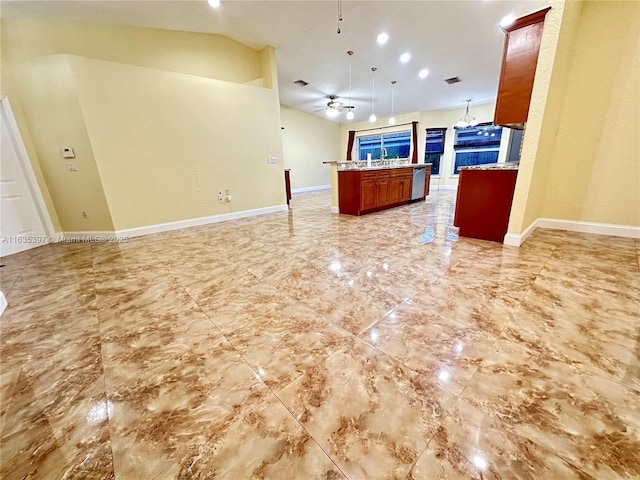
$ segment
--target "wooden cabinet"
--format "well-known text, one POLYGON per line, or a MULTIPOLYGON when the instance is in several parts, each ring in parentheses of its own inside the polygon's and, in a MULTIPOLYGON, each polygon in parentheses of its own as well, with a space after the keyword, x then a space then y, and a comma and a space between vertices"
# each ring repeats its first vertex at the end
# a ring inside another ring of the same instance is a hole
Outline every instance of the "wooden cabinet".
POLYGON ((391 203, 390 198, 390 186, 389 171, 381 171, 377 173, 377 207, 383 207, 388 205, 391 203))
POLYGON ((390 186, 390 202, 393 203, 408 202, 411 197, 412 173, 408 176, 404 171, 395 171, 391 173, 390 186))
POLYGON ((360 171, 356 170, 338 171, 339 206, 340 213, 355 215, 360 215, 407 203, 410 199, 413 168, 402 168, 360 171))
POLYGON ((455 208, 454 225, 459 227, 459 236, 502 242, 507 231, 517 174, 517 170, 493 170, 465 169, 460 171, 456 204, 455 208))
POLYGON ((426 166, 425 179, 425 184, 424 195, 425 197, 429 195, 430 189, 430 180, 431 168, 431 164, 427 164, 426 166))
POLYGON ((361 193, 360 210, 363 211, 375 209, 377 205, 377 198, 378 190, 377 183, 374 179, 373 181, 363 181, 361 185, 361 193))
POLYGON ((284 170, 285 182, 285 186, 287 205, 289 205, 292 197, 291 191, 290 174, 290 169, 286 169, 284 170))
POLYGON ((527 119, 544 23, 544 19, 549 7, 516 20, 509 26, 505 28, 505 41, 494 118, 494 124, 514 128, 522 128, 527 119))

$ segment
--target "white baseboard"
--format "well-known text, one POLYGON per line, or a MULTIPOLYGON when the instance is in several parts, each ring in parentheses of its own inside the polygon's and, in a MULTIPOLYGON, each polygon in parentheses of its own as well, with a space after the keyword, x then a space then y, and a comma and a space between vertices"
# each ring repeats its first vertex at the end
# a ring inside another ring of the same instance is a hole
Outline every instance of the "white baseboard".
POLYGON ((576 232, 598 234, 603 235, 623 237, 636 238, 640 239, 640 226, 634 226, 589 222, 585 222, 566 220, 547 218, 538 218, 536 228, 543 228, 563 230, 576 232))
POLYGON ((49 238, 49 242, 52 243, 58 243, 63 241, 65 237, 65 233, 63 232, 56 232, 54 235, 49 238))
POLYGON ((72 232, 63 232, 63 237, 58 241, 94 241, 97 239, 118 241, 117 237, 124 238, 130 238, 169 231, 238 219, 279 212, 288 211, 288 206, 285 204, 274 206, 229 213, 178 221, 114 231, 94 231, 72 232))
POLYGON ((70 232, 63 232, 61 236, 56 239, 54 243, 66 242, 70 243, 79 242, 77 243, 85 242, 89 242, 107 238, 115 236, 115 231, 72 231, 70 232))
POLYGON ((331 188, 331 185, 319 185, 317 186, 305 187, 299 188, 295 188, 291 190, 292 194, 308 192, 322 190, 326 190, 331 188))
POLYGON ((585 222, 566 220, 547 218, 537 218, 522 234, 509 233, 505 234, 504 245, 520 247, 530 234, 538 228, 543 228, 595 234, 613 236, 635 238, 640 239, 640 227, 592 222, 585 222))
POLYGON ((504 245, 509 246, 520 247, 524 241, 523 235, 510 233, 507 233, 504 238, 503 243, 504 245))
POLYGON ((1 290, 0 292, 0 314, 1 316, 8 304, 4 294, 1 290))
POLYGON ((118 236, 125 236, 130 238, 157 233, 210 224, 267 214, 288 211, 288 206, 284 204, 275 206, 241 211, 198 218, 165 223, 128 229, 118 230, 114 233, 118 236))
POLYGON ((334 213, 338 214, 340 213, 339 208, 340 207, 331 206, 331 213, 334 213))

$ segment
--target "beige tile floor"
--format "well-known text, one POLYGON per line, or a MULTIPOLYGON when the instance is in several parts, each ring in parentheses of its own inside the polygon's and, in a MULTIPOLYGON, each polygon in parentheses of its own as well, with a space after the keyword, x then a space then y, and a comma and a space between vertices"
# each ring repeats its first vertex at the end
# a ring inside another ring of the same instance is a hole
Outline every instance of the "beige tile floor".
POLYGON ((0 477, 4 479, 414 479, 640 479, 640 281, 638 240, 539 230, 520 249, 459 237, 451 226, 455 196, 444 190, 419 203, 359 218, 330 214, 328 192, 295 195, 289 212, 133 239, 127 244, 54 244, 3 259, 1 286, 11 304, 1 318, 0 426, 0 477))

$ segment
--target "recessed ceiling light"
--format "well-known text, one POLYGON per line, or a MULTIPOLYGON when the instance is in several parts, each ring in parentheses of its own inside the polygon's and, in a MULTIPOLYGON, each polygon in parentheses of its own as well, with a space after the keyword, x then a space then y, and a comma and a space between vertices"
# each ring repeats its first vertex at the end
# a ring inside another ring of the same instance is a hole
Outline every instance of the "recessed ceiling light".
POLYGON ((500 20, 499 25, 501 27, 505 28, 512 24, 515 20, 516 18, 515 16, 510 14, 511 15, 507 15, 500 20))
POLYGON ((214 8, 218 8, 220 5, 220 0, 208 0, 208 4, 212 7, 214 8))
POLYGON ((429 71, 426 69, 421 69, 419 72, 419 77, 423 79, 427 77, 429 75, 429 71))
POLYGON ((408 53, 406 52, 402 54, 399 59, 401 63, 406 63, 411 59, 411 55, 408 53))
POLYGON ((382 45, 386 44, 389 38, 388 34, 384 33, 380 33, 377 37, 377 42, 381 45, 382 45))

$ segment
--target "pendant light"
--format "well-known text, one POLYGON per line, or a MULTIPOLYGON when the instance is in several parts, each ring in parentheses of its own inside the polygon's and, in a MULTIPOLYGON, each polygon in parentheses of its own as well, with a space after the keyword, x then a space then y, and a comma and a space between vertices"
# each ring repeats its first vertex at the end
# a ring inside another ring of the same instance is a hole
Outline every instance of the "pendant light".
POLYGON ((354 52, 350 50, 346 52, 349 56, 349 86, 348 111, 345 118, 348 120, 353 120, 354 118, 353 108, 352 101, 352 62, 351 58, 354 52))
POLYGON ((394 116, 394 92, 397 81, 393 80, 394 81, 391 81, 392 88, 391 89, 391 115, 388 121, 389 126, 390 125, 395 125, 396 121, 395 117, 394 116))
POLYGON ((474 117, 470 115, 469 110, 469 106, 471 99, 467 99, 466 102, 467 102, 466 111, 465 115, 457 122, 455 126, 459 128, 464 128, 477 126, 478 122, 474 117))
POLYGON ((375 87, 375 73, 377 70, 376 66, 371 68, 372 72, 372 93, 371 110, 371 114, 369 117, 369 122, 371 123, 375 123, 377 119, 374 110, 375 87))

